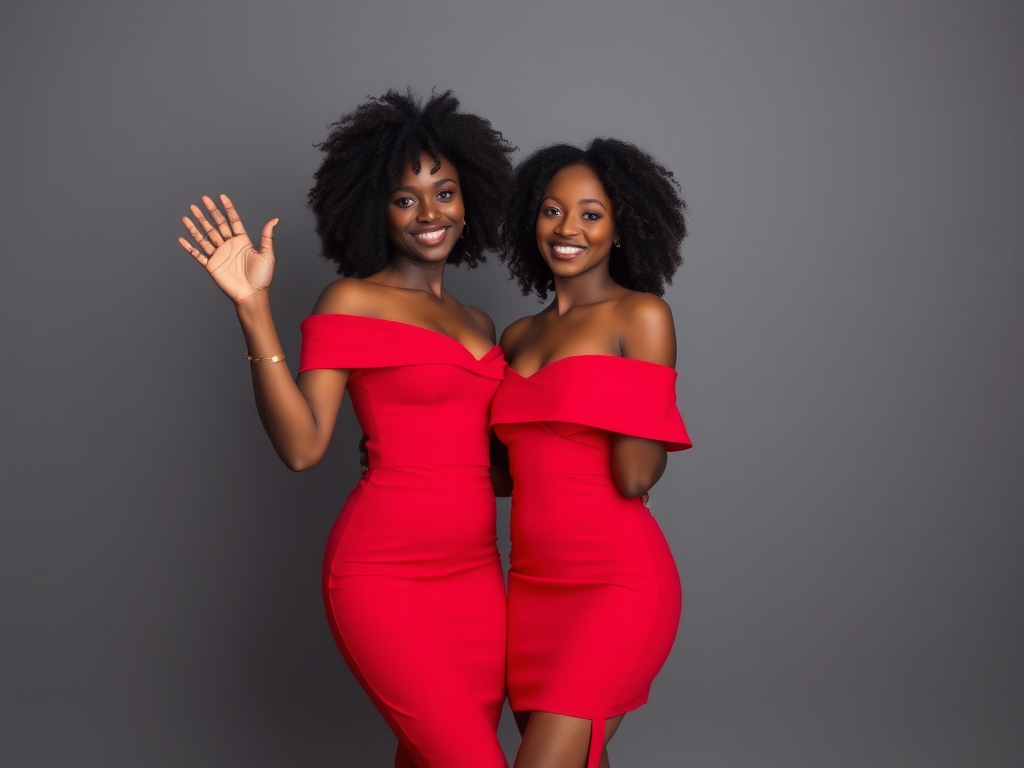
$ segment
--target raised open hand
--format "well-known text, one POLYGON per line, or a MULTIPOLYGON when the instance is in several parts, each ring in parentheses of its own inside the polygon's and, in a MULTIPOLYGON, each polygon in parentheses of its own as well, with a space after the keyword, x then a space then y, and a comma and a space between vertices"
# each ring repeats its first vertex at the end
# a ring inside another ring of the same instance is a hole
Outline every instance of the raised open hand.
POLYGON ((216 283, 236 305, 244 303, 269 288, 272 279, 275 261, 273 249, 273 228, 279 222, 276 218, 264 224, 259 250, 253 246, 231 201, 226 195, 220 195, 221 202, 225 209, 226 219, 210 197, 203 196, 202 200, 217 226, 211 225, 199 207, 191 204, 190 209, 206 234, 205 238, 190 218, 184 216, 182 220, 199 249, 182 236, 178 241, 209 273, 216 283))

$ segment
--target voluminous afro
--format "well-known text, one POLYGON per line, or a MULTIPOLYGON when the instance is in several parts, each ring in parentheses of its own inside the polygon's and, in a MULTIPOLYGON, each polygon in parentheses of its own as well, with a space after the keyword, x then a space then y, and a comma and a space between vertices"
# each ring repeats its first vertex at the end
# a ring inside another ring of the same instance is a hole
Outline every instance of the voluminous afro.
POLYGON ((563 168, 576 165, 587 167, 599 177, 613 205, 620 246, 612 249, 609 266, 611 278, 624 287, 660 296, 682 262, 681 243, 687 233, 685 217, 686 207, 678 192, 679 186, 672 173, 648 154, 634 145, 614 139, 597 138, 586 149, 564 144, 554 145, 534 152, 516 168, 513 195, 504 230, 501 257, 520 286, 524 295, 535 292, 543 299, 554 286, 553 276, 537 248, 535 228, 545 187, 554 175, 563 168))
POLYGON ((450 264, 474 267, 484 259, 484 250, 500 247, 499 231, 511 185, 512 166, 508 156, 515 150, 488 121, 476 115, 459 112, 459 102, 450 90, 432 96, 422 105, 411 90, 404 94, 391 90, 379 97, 370 99, 332 125, 330 136, 318 147, 325 155, 308 196, 308 203, 315 216, 324 257, 337 263, 340 275, 366 277, 384 269, 393 250, 387 236, 386 199, 407 164, 418 173, 420 156, 425 152, 435 160, 435 171, 443 157, 457 168, 468 224, 463 237, 457 240, 447 260, 450 264))

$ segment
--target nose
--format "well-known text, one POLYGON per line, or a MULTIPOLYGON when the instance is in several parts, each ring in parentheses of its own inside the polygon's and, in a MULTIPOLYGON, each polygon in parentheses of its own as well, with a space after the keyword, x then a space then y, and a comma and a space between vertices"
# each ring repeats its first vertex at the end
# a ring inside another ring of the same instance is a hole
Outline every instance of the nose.
POLYGON ((437 220, 441 217, 435 201, 432 198, 428 197, 418 206, 416 221, 423 223, 429 223, 437 220))
POLYGON ((568 238, 579 233, 579 228, 574 218, 567 214, 559 219, 553 231, 560 236, 568 238))

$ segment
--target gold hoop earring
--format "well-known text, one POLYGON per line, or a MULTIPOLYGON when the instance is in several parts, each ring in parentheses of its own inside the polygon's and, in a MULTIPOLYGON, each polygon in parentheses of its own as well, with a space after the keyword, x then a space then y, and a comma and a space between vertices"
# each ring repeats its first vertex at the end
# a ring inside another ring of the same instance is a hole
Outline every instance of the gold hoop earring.
POLYGON ((464 227, 459 239, 464 239, 465 237, 465 233, 468 228, 468 224, 465 220, 463 223, 463 227, 464 227))

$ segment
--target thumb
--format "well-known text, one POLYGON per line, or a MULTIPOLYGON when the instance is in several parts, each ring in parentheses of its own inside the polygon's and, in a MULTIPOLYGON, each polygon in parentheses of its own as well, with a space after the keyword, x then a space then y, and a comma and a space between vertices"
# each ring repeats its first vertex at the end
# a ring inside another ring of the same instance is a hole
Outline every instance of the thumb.
POLYGON ((261 236, 261 242, 260 251, 265 255, 273 255, 273 231, 280 219, 275 218, 265 224, 261 236))

